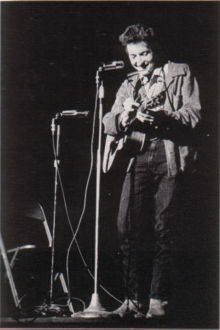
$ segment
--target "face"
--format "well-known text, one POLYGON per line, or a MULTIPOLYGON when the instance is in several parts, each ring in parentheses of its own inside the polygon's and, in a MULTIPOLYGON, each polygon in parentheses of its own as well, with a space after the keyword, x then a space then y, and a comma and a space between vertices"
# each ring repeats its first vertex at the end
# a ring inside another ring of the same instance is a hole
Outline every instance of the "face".
POLYGON ((135 43, 129 43, 126 47, 130 62, 134 69, 138 71, 147 70, 153 63, 154 55, 152 49, 148 46, 146 42, 142 41, 135 43))

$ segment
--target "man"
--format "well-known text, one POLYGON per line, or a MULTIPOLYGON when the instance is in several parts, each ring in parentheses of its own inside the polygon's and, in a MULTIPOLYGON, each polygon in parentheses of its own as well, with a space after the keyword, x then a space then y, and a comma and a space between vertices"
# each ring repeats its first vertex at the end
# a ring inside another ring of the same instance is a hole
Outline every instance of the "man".
POLYGON ((174 224, 179 221, 175 217, 178 182, 179 173, 193 171, 196 158, 196 152, 192 142, 192 137, 196 127, 201 120, 199 93, 197 81, 192 75, 187 64, 179 64, 168 61, 164 63, 158 53, 159 48, 156 42, 153 29, 137 23, 126 28, 119 38, 127 53, 131 64, 135 72, 129 75, 119 88, 112 110, 104 116, 105 133, 114 140, 116 146, 119 141, 123 143, 125 148, 128 141, 134 139, 136 150, 132 149, 129 165, 124 179, 118 215, 118 230, 123 269, 123 277, 125 293, 125 301, 114 313, 122 317, 130 313, 137 317, 140 304, 140 291, 138 279, 138 262, 143 245, 149 238, 149 229, 152 224, 154 235, 154 246, 149 308, 145 317, 149 318, 165 316, 165 306, 168 302, 169 294, 169 278, 172 259, 174 224), (143 228, 148 228, 146 233, 143 228))

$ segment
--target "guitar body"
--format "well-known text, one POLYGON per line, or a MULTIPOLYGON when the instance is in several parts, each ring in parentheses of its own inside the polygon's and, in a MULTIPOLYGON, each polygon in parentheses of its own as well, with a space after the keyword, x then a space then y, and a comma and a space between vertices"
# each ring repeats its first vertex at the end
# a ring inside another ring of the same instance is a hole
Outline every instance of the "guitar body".
POLYGON ((116 157, 117 156, 119 151, 123 149, 126 138, 126 136, 123 136, 125 137, 119 139, 113 136, 109 135, 107 135, 106 138, 104 151, 103 162, 103 172, 106 173, 110 170, 116 157))
POLYGON ((131 156, 129 157, 134 157, 136 154, 142 150, 145 142, 146 136, 146 134, 138 131, 132 131, 129 135, 125 135, 119 139, 115 137, 108 135, 107 135, 105 144, 103 162, 103 172, 106 173, 110 170, 114 162, 117 162, 117 159, 121 157, 120 152, 121 151, 125 152, 123 153, 131 156))
POLYGON ((130 134, 126 135, 125 143, 126 143, 124 147, 130 154, 134 156, 139 152, 143 150, 144 145, 146 138, 146 134, 142 132, 133 130, 130 134))

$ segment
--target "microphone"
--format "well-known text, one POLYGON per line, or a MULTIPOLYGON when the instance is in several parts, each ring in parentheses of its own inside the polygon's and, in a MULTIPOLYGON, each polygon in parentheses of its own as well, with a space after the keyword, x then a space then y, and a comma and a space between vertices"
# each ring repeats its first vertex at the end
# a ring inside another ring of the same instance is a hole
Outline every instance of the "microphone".
POLYGON ((72 110, 64 110, 59 113, 60 116, 63 117, 77 117, 84 118, 88 117, 89 113, 89 111, 79 111, 74 109, 72 110))
POLYGON ((112 70, 116 70, 124 68, 124 62, 122 61, 114 61, 108 64, 102 64, 102 69, 105 71, 112 70))

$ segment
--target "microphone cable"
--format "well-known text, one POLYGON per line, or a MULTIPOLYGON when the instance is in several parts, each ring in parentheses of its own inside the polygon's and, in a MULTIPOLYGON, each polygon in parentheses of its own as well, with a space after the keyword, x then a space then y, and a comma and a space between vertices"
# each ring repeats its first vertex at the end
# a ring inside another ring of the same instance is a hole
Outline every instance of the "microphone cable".
POLYGON ((91 161, 90 162, 90 166, 88 175, 85 188, 83 201, 83 205, 80 217, 75 232, 74 231, 71 223, 69 217, 69 215, 66 204, 65 202, 65 207, 67 216, 71 229, 73 236, 68 248, 67 252, 66 261, 66 270, 68 289, 70 295, 70 290, 69 269, 69 259, 70 251, 75 240, 77 248, 85 266, 88 267, 83 256, 80 248, 76 239, 78 232, 82 222, 83 217, 85 213, 87 200, 88 190, 89 185, 91 178, 94 162, 94 154, 93 150, 94 146, 95 128, 95 124, 97 111, 98 93, 97 89, 96 91, 95 102, 93 120, 92 131, 91 142, 90 153, 90 157, 91 161))
MULTIPOLYGON (((94 163, 94 152, 93 150, 94 146, 95 126, 97 110, 98 90, 96 90, 95 102, 93 119, 92 132, 91 140, 90 155, 91 158, 89 171, 86 183, 84 194, 83 205, 80 217, 75 232, 71 222, 67 205, 66 200, 64 189, 60 172, 58 165, 57 167, 58 179, 59 179, 64 205, 65 211, 70 228, 73 235, 71 241, 67 250, 66 261, 66 274, 67 278, 68 298, 69 303, 71 299, 70 289, 69 266, 69 258, 71 249, 74 242, 75 241, 76 246, 84 266, 87 270, 91 278, 94 279, 94 276, 92 272, 89 268, 86 262, 76 238, 79 230, 85 213, 87 200, 88 190, 94 163)), ((99 284, 99 287, 105 292, 113 299, 119 303, 123 302, 109 292, 103 285, 99 284)), ((52 144, 54 157, 56 162, 58 162, 55 147, 54 134, 52 134, 52 144)))

